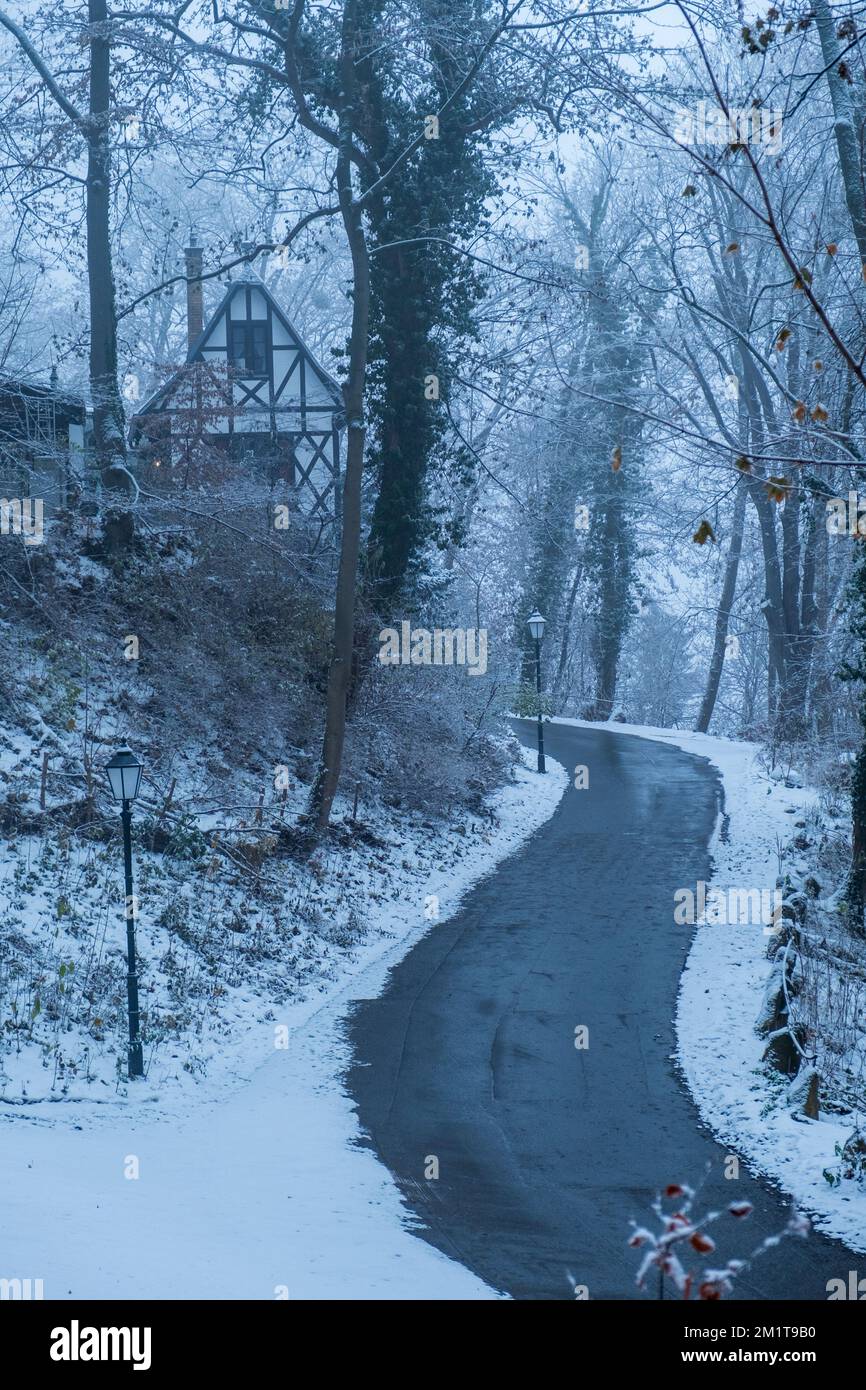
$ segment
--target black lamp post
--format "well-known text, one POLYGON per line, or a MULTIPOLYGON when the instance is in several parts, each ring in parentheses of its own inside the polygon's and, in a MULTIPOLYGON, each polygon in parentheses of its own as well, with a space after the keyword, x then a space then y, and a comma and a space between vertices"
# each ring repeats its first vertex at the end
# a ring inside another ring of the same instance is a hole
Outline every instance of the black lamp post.
POLYGON ((529 616, 528 623, 531 635, 535 643, 536 665, 536 685, 538 700, 537 730, 538 734, 538 773, 546 773, 543 737, 542 709, 541 694, 541 642, 546 622, 537 609, 529 616))
POLYGON ((113 796, 121 805, 124 848, 125 888, 125 915, 127 934, 127 984, 129 1037, 128 1054, 128 1075, 130 1079, 144 1076, 135 952, 135 919, 133 891, 131 830, 131 804, 138 794, 143 770, 143 765, 128 748, 121 748, 105 767, 113 796))

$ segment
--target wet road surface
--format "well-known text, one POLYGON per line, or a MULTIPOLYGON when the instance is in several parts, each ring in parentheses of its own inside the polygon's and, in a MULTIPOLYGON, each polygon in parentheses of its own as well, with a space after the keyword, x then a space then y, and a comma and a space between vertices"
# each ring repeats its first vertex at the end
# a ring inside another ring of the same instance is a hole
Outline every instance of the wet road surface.
MULTIPOLYGON (((719 1248, 710 1263, 747 1255, 764 1236, 780 1231, 789 1213, 785 1198, 741 1169, 738 1181, 723 1178, 725 1151, 705 1130, 673 1063, 675 998, 691 931, 673 922, 674 890, 710 877, 709 839, 715 822, 719 782, 710 764, 669 746, 606 730, 550 725, 545 728, 546 749, 571 772, 578 763, 589 768, 589 790, 568 789, 554 815, 525 846, 471 893, 457 917, 436 926, 393 971, 382 997, 358 1004, 348 1028, 355 1060, 346 1080, 371 1146, 396 1177, 424 1237, 497 1288, 521 1299, 572 1299, 574 1282, 587 1287, 590 1300, 647 1297, 635 1289, 636 1252, 626 1247, 629 1217, 655 1227, 648 1204, 658 1187, 673 1181, 698 1182, 711 1161, 705 1192, 707 1206, 748 1199, 756 1209, 746 1223, 723 1218, 712 1231, 719 1248), (589 1048, 575 1048, 575 1028, 589 1028, 589 1048), (424 1177, 438 1159, 439 1179, 424 1177)), ((845 1276, 855 1256, 839 1243, 814 1234, 761 1257, 737 1282, 738 1299, 825 1300, 827 1279, 845 1276)), ((535 727, 522 722, 519 736, 532 747, 535 727)))

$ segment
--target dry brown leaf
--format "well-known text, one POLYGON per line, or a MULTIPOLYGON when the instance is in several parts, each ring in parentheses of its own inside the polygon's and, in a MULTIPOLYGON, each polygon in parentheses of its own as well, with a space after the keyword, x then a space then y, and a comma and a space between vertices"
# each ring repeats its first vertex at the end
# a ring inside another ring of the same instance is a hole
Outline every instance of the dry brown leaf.
POLYGON ((779 503, 783 502, 786 498, 788 486, 788 480, 784 477, 770 477, 764 486, 769 500, 779 503))

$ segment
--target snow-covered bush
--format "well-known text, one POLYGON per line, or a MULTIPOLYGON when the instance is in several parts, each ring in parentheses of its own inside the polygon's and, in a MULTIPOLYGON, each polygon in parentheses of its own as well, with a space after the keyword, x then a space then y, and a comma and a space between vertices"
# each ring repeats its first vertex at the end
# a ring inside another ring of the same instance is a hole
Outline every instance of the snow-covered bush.
POLYGON ((738 1223, 751 1215, 752 1205, 744 1200, 729 1203, 725 1211, 708 1210, 699 1217, 693 1213, 700 1191, 685 1184, 673 1183, 656 1195, 651 1207, 659 1226, 655 1232, 632 1221, 633 1232, 628 1242, 629 1246, 643 1251, 636 1278, 638 1288, 647 1289, 650 1275, 655 1271, 657 1275, 655 1292, 659 1298, 665 1298, 665 1279, 681 1299, 718 1300, 733 1292, 735 1279, 759 1256, 779 1244, 784 1236, 806 1237, 811 1229, 808 1220, 794 1210, 782 1231, 777 1235, 766 1238, 744 1258, 729 1257, 724 1264, 691 1267, 696 1257, 715 1254, 716 1243, 707 1230, 726 1214, 738 1223), (674 1209, 665 1211, 665 1202, 674 1209))

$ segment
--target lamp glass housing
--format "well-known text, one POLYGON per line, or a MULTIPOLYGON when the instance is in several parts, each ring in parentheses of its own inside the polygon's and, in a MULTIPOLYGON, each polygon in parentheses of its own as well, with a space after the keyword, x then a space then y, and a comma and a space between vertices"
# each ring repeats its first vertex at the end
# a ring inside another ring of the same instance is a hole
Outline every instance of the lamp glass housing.
POLYGON ((112 758, 105 769, 114 798, 120 802, 131 802, 138 796, 143 769, 143 765, 129 748, 121 748, 112 758))

